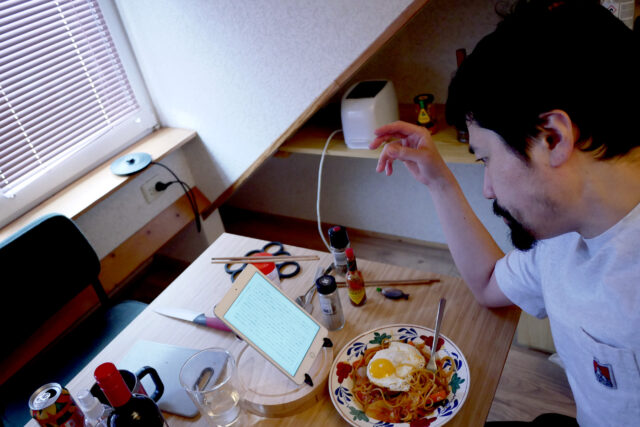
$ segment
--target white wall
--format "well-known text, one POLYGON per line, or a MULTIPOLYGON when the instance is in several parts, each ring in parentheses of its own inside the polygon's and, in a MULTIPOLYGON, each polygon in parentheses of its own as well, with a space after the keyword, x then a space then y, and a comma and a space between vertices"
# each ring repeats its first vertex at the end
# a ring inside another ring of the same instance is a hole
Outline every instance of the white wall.
MULTIPOLYGON (((414 180, 401 163, 394 166, 394 174, 390 177, 375 172, 376 161, 372 159, 358 159, 339 157, 325 157, 323 169, 321 203, 321 220, 326 223, 339 224, 350 227, 430 242, 446 243, 428 189, 414 180)), ((320 156, 301 154, 294 154, 287 158, 270 158, 232 197, 228 204, 241 208, 316 221, 317 176, 320 156)), ((483 170, 478 164, 452 164, 450 166, 475 212, 504 251, 512 248, 508 235, 508 230, 503 221, 491 213, 491 203, 482 196, 483 170)))
MULTIPOLYGON (((200 137, 166 159, 187 182, 198 187, 213 201, 244 172, 384 29, 410 3, 380 0, 331 1, 293 0, 281 1, 151 0, 115 0, 162 125, 196 129, 200 137)), ((359 71, 352 81, 373 77, 393 79, 400 101, 407 103, 419 92, 433 92, 438 102, 444 102, 448 82, 455 69, 455 48, 464 47, 470 51, 481 36, 491 31, 498 21, 492 1, 464 0, 433 0, 359 71)), ((332 158, 325 163, 326 188, 339 189, 324 195, 323 220, 355 227, 442 243, 443 235, 427 193, 397 167, 398 175, 390 179, 375 174, 373 161, 332 158), (348 179, 348 186, 338 183, 348 179)), ((298 155, 287 159, 271 159, 240 190, 233 203, 252 209, 314 219, 317 156, 298 155), (267 180, 289 184, 290 193, 264 185, 267 180), (272 200, 264 200, 263 194, 276 194, 272 200)), ((102 254, 106 254, 180 195, 179 188, 147 207, 138 187, 155 173, 148 170, 132 183, 82 217, 79 223, 102 254)), ((481 170, 479 166, 459 165, 452 167, 477 213, 503 248, 510 247, 503 224, 491 214, 487 203, 480 194, 481 170)), ((189 233, 182 239, 195 239, 189 233)))
MULTIPOLYGON (((434 93, 437 103, 445 103, 450 79, 456 69, 455 49, 464 48, 470 53, 481 37, 492 31, 499 20, 492 1, 464 0, 431 0, 414 19, 368 61, 332 100, 338 103, 344 90, 356 81, 373 78, 392 79, 400 103, 412 103, 414 95, 424 92, 434 93)), ((375 160, 326 157, 324 165, 321 216, 323 222, 334 223, 361 229, 438 243, 446 243, 429 194, 423 186, 414 181, 401 164, 395 166, 393 176, 388 178, 375 172, 375 160)), ((317 173, 320 157, 309 155, 294 155, 289 158, 272 158, 229 200, 231 205, 242 208, 311 220, 315 220, 317 173)), ((473 209, 504 251, 512 248, 507 229, 502 220, 492 214, 491 203, 482 197, 483 167, 475 164, 452 164, 451 167, 473 209)))
MULTIPOLYGON (((250 0, 223 1, 215 0, 115 0, 161 125, 194 129, 200 137, 167 158, 166 162, 176 167, 175 172, 191 185, 197 185, 210 200, 214 200, 248 168, 389 25, 409 5, 411 1, 362 0, 356 1, 330 0, 250 0)), ((178 187, 151 205, 147 205, 140 192, 140 185, 156 173, 150 169, 81 217, 77 222, 103 257, 181 195, 178 187)))
POLYGON ((364 1, 316 0, 259 1, 253 0, 220 1, 210 0, 124 0, 116 2, 162 125, 195 129, 204 143, 199 157, 189 157, 190 167, 205 180, 213 173, 219 180, 203 190, 213 199, 232 183, 272 144, 395 19, 411 1, 368 0, 364 1))

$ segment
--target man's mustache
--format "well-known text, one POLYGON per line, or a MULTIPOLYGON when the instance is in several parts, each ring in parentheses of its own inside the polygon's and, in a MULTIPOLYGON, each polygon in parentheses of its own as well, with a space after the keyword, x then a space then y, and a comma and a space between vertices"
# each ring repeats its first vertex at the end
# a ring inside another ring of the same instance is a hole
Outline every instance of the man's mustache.
POLYGON ((498 216, 504 217, 508 222, 513 223, 518 221, 504 208, 498 204, 497 200, 493 200, 493 212, 498 216))
POLYGON ((532 232, 529 231, 504 208, 498 204, 496 200, 493 201, 493 212, 497 215, 505 218, 507 225, 511 231, 511 238, 512 242, 517 249, 524 250, 528 250, 535 246, 537 242, 532 232))

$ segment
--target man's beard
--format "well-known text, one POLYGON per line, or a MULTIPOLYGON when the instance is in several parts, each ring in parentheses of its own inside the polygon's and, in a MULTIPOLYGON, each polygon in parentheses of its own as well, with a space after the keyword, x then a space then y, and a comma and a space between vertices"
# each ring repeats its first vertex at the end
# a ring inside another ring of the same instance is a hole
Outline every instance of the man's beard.
POLYGON ((507 226, 508 226, 511 232, 510 237, 513 244, 517 249, 525 251, 531 249, 536 245, 537 241, 532 232, 519 222, 504 208, 499 205, 495 199, 493 205, 493 212, 498 216, 505 218, 507 226))

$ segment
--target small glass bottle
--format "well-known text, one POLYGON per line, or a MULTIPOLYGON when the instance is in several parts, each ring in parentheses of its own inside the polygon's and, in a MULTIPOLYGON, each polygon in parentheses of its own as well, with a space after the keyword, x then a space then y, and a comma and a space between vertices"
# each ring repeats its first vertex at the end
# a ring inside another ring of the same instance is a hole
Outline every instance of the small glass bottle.
POLYGON ((348 248, 344 251, 347 257, 348 269, 345 279, 348 287, 349 298, 352 305, 357 306, 361 306, 365 304, 366 300, 366 292, 365 283, 362 274, 357 268, 356 258, 352 248, 348 248))
POLYGON ((416 124, 420 126, 426 127, 428 129, 432 130, 432 133, 437 133, 433 131, 436 121, 434 110, 434 95, 429 93, 430 94, 419 94, 414 97, 414 102, 418 107, 418 115, 416 120, 416 124))
POLYGON ((334 277, 330 275, 322 275, 316 281, 316 286, 318 293, 320 306, 322 313, 322 322, 327 329, 332 331, 342 329, 345 323, 344 316, 337 288, 337 285, 334 277))
POLYGON ((343 275, 347 273, 347 261, 345 251, 350 245, 350 244, 346 228, 339 225, 337 225, 330 228, 328 231, 330 242, 330 248, 334 258, 334 267, 337 272, 343 275))
POLYGON ((95 396, 90 393, 90 391, 85 389, 80 392, 77 397, 77 403, 85 417, 84 427, 108 427, 107 423, 108 417, 112 410, 111 407, 100 402, 95 396))

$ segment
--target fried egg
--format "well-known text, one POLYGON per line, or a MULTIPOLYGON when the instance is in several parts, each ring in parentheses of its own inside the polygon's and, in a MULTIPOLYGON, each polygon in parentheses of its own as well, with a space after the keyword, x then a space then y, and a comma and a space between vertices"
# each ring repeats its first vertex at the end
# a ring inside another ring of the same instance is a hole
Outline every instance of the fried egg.
POLYGON ((411 345, 399 342, 391 342, 388 348, 377 351, 369 362, 367 369, 367 378, 374 384, 388 389, 394 391, 406 391, 410 389, 409 378, 409 374, 415 369, 425 367, 425 359, 417 349, 411 345))

